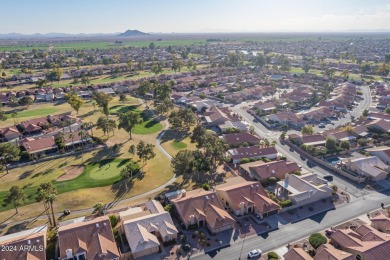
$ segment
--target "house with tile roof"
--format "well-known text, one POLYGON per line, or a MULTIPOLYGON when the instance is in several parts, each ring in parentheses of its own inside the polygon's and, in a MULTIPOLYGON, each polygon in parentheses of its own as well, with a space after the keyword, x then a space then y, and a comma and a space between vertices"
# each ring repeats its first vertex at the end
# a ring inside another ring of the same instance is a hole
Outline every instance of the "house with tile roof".
POLYGON ((275 214, 277 214, 280 208, 278 204, 271 199, 269 197, 267 193, 259 182, 251 181, 247 181, 241 177, 235 177, 226 179, 226 183, 216 186, 216 192, 218 196, 221 200, 224 207, 232 212, 237 216, 246 214, 253 213, 261 217, 266 217, 275 214))
POLYGON ((244 133, 237 133, 225 134, 224 133, 223 138, 230 147, 239 147, 244 145, 245 144, 249 145, 250 146, 259 145, 260 143, 260 138, 256 136, 252 135, 248 133, 242 132, 244 133))
POLYGON ((378 157, 381 161, 388 165, 390 165, 390 147, 388 146, 377 146, 379 147, 375 147, 367 149, 366 150, 370 155, 378 157))
POLYGON ((236 222, 232 216, 225 210, 221 202, 214 191, 206 191, 202 189, 197 189, 187 192, 182 192, 180 197, 171 200, 171 202, 174 206, 181 220, 186 228, 194 225, 199 227, 206 226, 213 234, 234 228, 236 222))
POLYGON ((283 111, 272 115, 268 116, 268 119, 278 123, 280 125, 284 125, 298 127, 303 127, 304 125, 304 121, 301 119, 294 113, 290 111, 283 111))
POLYGON ((266 180, 271 177, 274 177, 280 179, 284 179, 287 174, 291 174, 302 169, 294 162, 287 162, 283 160, 279 161, 275 161, 266 163, 262 161, 257 161, 244 164, 240 164, 240 171, 242 174, 246 174, 250 177, 259 181, 266 180))
POLYGON ((232 159, 232 162, 235 164, 240 163, 242 159, 246 158, 250 159, 254 159, 267 158, 271 160, 273 160, 277 158, 277 150, 273 147, 268 147, 260 148, 256 146, 251 146, 247 147, 243 147, 231 149, 227 151, 227 157, 232 159))
POLYGON ((45 117, 41 117, 43 118, 36 118, 28 120, 21 122, 17 125, 17 127, 20 131, 21 132, 26 135, 28 134, 32 134, 40 132, 42 129, 48 127, 49 123, 45 117))
POLYGON ((390 171, 390 167, 381 161, 378 157, 374 156, 366 157, 353 158, 343 159, 342 161, 343 165, 348 169, 357 173, 358 175, 367 177, 369 179, 376 181, 386 179, 390 171))
POLYGON ((58 236, 59 260, 75 259, 82 260, 88 259, 111 260, 119 260, 120 254, 113 236, 111 225, 108 216, 103 216, 88 221, 76 222, 59 227, 58 232, 58 236))
POLYGON ((312 258, 315 260, 321 260, 325 259, 334 260, 355 260, 355 257, 351 254, 341 250, 337 249, 330 244, 324 244, 322 245, 316 249, 316 253, 314 257, 312 258))
POLYGON ((161 246, 160 243, 160 239, 164 244, 177 238, 178 231, 173 222, 169 212, 165 211, 161 204, 157 201, 151 200, 146 203, 145 210, 140 210, 139 207, 122 213, 120 214, 122 222, 121 227, 122 232, 125 234, 131 250, 132 255, 135 259, 144 256, 159 252, 161 246))
POLYGON ((367 225, 362 225, 355 230, 349 229, 340 229, 333 233, 330 237, 332 245, 336 248, 349 253, 353 255, 355 259, 362 260, 387 260, 390 253, 390 237, 386 234, 379 231, 367 225))
POLYGON ((210 111, 205 112, 204 116, 207 126, 212 127, 212 126, 216 126, 220 124, 224 124, 226 122, 230 120, 227 114, 219 109, 218 107, 214 106, 213 106, 208 110, 210 111))
POLYGON ((390 234, 390 218, 382 214, 380 214, 378 215, 370 218, 371 222, 371 227, 372 227, 381 232, 388 233, 386 234, 390 234))
POLYGON ((313 258, 301 248, 291 248, 288 252, 283 255, 284 259, 287 260, 313 260, 313 258))
POLYGON ((338 142, 345 141, 352 141, 352 142, 356 140, 356 136, 351 132, 345 130, 343 131, 333 132, 326 137, 331 138, 332 138, 338 142))
POLYGON ((22 150, 26 151, 31 155, 35 154, 36 155, 53 152, 57 150, 57 145, 56 145, 54 136, 47 136, 49 137, 30 138, 32 137, 26 138, 25 138, 19 141, 19 144, 22 150))
POLYGON ((17 250, 0 250, 0 259, 7 259, 14 260, 12 259, 23 260, 46 260, 46 240, 47 226, 42 226, 36 228, 23 231, 3 236, 0 237, 0 249, 3 248, 3 249, 8 248, 15 249, 17 250))
POLYGON ((321 134, 314 134, 310 135, 306 134, 303 134, 298 140, 298 144, 301 145, 306 144, 304 145, 311 146, 324 146, 326 142, 326 141, 325 137, 321 134))
POLYGON ((285 179, 277 183, 277 195, 282 196, 286 196, 292 201, 293 205, 301 206, 315 202, 324 199, 328 198, 332 196, 332 188, 328 184, 326 180, 319 178, 315 173, 311 173, 299 176, 292 174, 286 174, 285 179))
POLYGON ((0 142, 7 142, 21 137, 22 136, 21 134, 16 127, 5 127, 0 129, 0 142))
POLYGON ((376 119, 366 125, 368 129, 370 129, 386 133, 390 133, 390 122, 385 120, 386 119, 376 119))

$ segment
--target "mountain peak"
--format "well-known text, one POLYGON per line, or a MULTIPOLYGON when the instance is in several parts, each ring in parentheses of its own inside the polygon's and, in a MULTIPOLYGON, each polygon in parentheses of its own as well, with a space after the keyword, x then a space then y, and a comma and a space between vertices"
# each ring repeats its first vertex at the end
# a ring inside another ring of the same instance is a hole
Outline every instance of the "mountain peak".
POLYGON ((123 33, 121 33, 118 35, 116 36, 139 36, 150 35, 149 33, 145 33, 138 30, 128 30, 123 33))

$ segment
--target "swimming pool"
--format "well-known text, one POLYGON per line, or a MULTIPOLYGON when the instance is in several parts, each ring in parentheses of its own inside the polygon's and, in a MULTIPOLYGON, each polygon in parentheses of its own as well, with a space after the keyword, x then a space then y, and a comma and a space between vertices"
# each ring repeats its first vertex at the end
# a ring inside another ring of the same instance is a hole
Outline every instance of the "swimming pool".
POLYGON ((339 157, 332 157, 327 159, 326 160, 326 161, 334 165, 335 165, 341 161, 339 157))

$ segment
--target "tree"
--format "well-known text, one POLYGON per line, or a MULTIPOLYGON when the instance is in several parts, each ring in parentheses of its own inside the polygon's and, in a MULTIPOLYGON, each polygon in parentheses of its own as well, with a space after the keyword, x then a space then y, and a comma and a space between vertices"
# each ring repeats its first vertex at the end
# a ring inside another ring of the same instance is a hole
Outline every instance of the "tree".
POLYGON ((385 113, 390 114, 390 105, 389 107, 386 107, 385 111, 384 109, 385 113))
POLYGON ((124 104, 127 99, 126 94, 122 93, 119 95, 119 101, 122 101, 123 103, 124 104))
POLYGON ((336 150, 337 146, 336 144, 336 140, 332 138, 328 137, 326 140, 325 147, 328 149, 326 150, 332 151, 336 150))
POLYGON ((172 167, 174 170, 175 175, 183 175, 183 178, 187 178, 193 172, 194 168, 195 157, 194 156, 192 151, 188 150, 180 150, 172 160, 171 163, 172 167))
POLYGON ((97 129, 101 129, 104 133, 105 135, 109 136, 109 132, 114 130, 116 127, 116 121, 111 119, 106 118, 108 117, 100 116, 97 121, 96 126, 97 129))
POLYGON ((309 242, 314 249, 316 249, 323 244, 326 244, 327 242, 327 238, 322 235, 323 234, 317 233, 313 233, 309 238, 309 242))
POLYGON ((106 94, 102 92, 94 92, 92 96, 92 98, 96 101, 97 105, 103 109, 103 112, 107 117, 109 113, 109 102, 114 98, 110 95, 106 94))
POLYGON ((257 56, 255 56, 253 63, 255 65, 261 68, 264 67, 265 63, 266 65, 266 59, 263 54, 258 53, 257 56))
POLYGON ((55 226, 56 226, 56 222, 54 213, 53 204, 55 200, 57 200, 56 196, 57 192, 55 187, 52 182, 49 182, 45 183, 41 183, 37 190, 37 194, 36 198, 35 198, 37 202, 43 202, 45 207, 45 211, 48 211, 49 207, 50 207, 52 215, 52 222, 49 217, 49 222, 55 226))
POLYGON ((191 109, 189 108, 180 108, 178 112, 178 114, 181 119, 183 123, 186 127, 190 127, 190 126, 195 124, 197 119, 195 115, 191 109))
POLYGON ((358 140, 358 144, 361 146, 366 146, 368 142, 368 140, 363 138, 362 138, 358 140))
POLYGON ((20 158, 20 148, 16 145, 14 143, 8 142, 9 143, 4 143, 0 144, 0 163, 1 169, 5 169, 8 175, 9 172, 8 167, 8 163, 18 161, 20 158))
POLYGON ((77 113, 78 115, 79 111, 79 110, 84 103, 84 100, 80 97, 78 96, 76 92, 73 92, 65 94, 65 98, 67 102, 77 113))
POLYGON ((130 144, 129 151, 128 152, 134 156, 134 155, 136 151, 135 145, 133 143, 131 146, 130 144))
POLYGON ((369 115, 369 110, 367 109, 366 108, 363 112, 363 116, 366 117, 369 115))
POLYGON ((226 161, 226 157, 225 154, 228 148, 228 146, 225 141, 212 133, 206 133, 204 137, 204 141, 203 145, 204 149, 204 157, 209 166, 211 175, 213 175, 215 172, 218 166, 219 165, 226 161))
POLYGON ((390 70, 390 65, 389 63, 385 63, 385 62, 381 64, 377 69, 377 73, 382 76, 387 76, 389 74, 390 70))
POLYGON ((191 136, 191 141, 192 143, 196 142, 197 144, 197 148, 202 148, 204 144, 204 139, 203 139, 206 133, 206 128, 201 125, 199 125, 194 128, 193 133, 191 136))
POLYGON ((128 66, 129 71, 132 71, 133 63, 131 59, 130 59, 126 62, 127 68, 128 66))
POLYGON ((119 114, 119 118, 118 129, 122 129, 123 128, 129 135, 129 139, 133 139, 132 138, 131 132, 135 125, 140 124, 143 122, 143 121, 139 114, 132 111, 127 111, 129 112, 119 114))
POLYGON ((306 61, 306 63, 305 61, 302 67, 303 71, 304 69, 305 74, 306 74, 310 71, 311 67, 310 63, 306 61))
POLYGON ((75 134, 71 133, 69 135, 69 139, 70 137, 72 141, 73 151, 75 149, 74 140, 74 135, 75 134))
POLYGON ((55 142, 57 146, 57 147, 59 150, 63 150, 65 147, 65 143, 64 134, 65 133, 61 132, 60 133, 59 132, 55 138, 55 142))
POLYGON ((156 153, 155 155, 154 150, 153 152, 155 145, 149 144, 145 144, 142 140, 138 143, 137 148, 137 153, 138 157, 142 160, 144 165, 146 165, 147 161, 155 157, 156 153))
POLYGON ((89 77, 85 76, 82 76, 81 81, 82 84, 87 85, 91 82, 90 81, 89 77))
POLYGON ((370 65, 369 63, 365 63, 360 65, 360 70, 361 74, 366 74, 370 69, 370 65))
POLYGON ((28 96, 23 96, 19 101, 19 103, 20 105, 29 107, 34 101, 32 97, 28 96))
POLYGON ((249 131, 251 135, 254 135, 255 131, 255 129, 253 125, 252 124, 249 128, 249 131))
POLYGON ((351 146, 350 142, 346 140, 343 140, 342 142, 341 140, 340 147, 341 148, 344 150, 349 150, 351 146))
POLYGON ((127 185, 129 181, 133 176, 134 173, 138 172, 139 168, 138 164, 134 163, 135 162, 131 162, 127 164, 126 167, 123 168, 120 173, 121 178, 124 182, 125 183, 126 191, 128 190, 128 186, 127 185))
POLYGON ((101 215, 103 214, 104 206, 105 205, 101 202, 97 202, 93 207, 94 208, 94 212, 96 212, 96 214, 101 215))
POLYGON ((18 212, 18 207, 24 204, 26 200, 26 196, 23 190, 18 186, 12 186, 9 191, 9 192, 6 197, 5 197, 3 202, 7 205, 12 203, 15 208, 17 214, 18 212))
POLYGON ((305 125, 302 129, 302 131, 301 129, 302 134, 306 134, 311 135, 314 133, 314 130, 312 126, 310 125, 305 125))
POLYGON ((285 139, 287 133, 286 132, 282 132, 280 136, 281 141, 282 140, 286 140, 285 139))

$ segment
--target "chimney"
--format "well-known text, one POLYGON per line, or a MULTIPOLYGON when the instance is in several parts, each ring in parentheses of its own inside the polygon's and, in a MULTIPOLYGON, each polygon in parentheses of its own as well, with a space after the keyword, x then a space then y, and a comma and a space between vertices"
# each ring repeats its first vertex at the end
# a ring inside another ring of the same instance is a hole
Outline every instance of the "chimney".
POLYGON ((186 197, 186 190, 184 189, 183 188, 181 192, 182 196, 182 197, 186 197))

